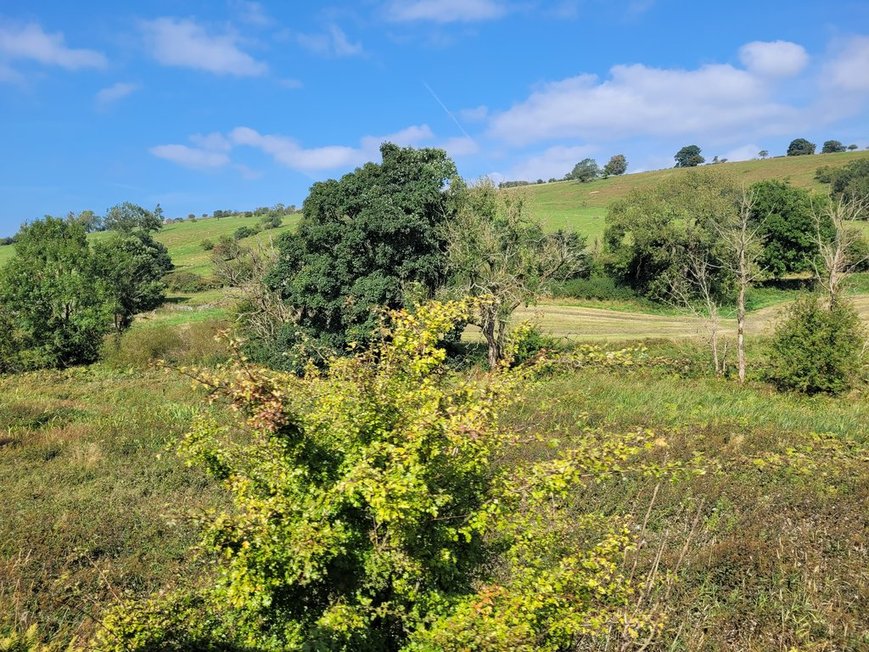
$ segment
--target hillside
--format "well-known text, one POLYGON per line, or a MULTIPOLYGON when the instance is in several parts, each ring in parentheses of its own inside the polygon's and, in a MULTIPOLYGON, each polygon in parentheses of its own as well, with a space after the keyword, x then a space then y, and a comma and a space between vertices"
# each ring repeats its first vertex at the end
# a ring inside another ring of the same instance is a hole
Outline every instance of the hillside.
MULTIPOLYGON (((625 197, 632 190, 651 186, 671 176, 688 173, 687 169, 672 168, 609 178, 583 184, 565 181, 519 187, 509 190, 525 194, 531 214, 551 230, 562 228, 578 231, 588 236, 590 244, 602 236, 606 208, 612 201, 625 197)), ((208 255, 199 244, 206 239, 216 240, 223 235, 230 235, 241 226, 254 227, 259 222, 259 217, 233 217, 217 219, 212 218, 166 225, 156 237, 168 247, 173 261, 178 268, 202 274, 208 273, 209 265, 208 255)), ((814 179, 815 171, 822 165, 842 166, 853 160, 869 157, 868 151, 809 156, 785 157, 720 164, 715 168, 730 173, 748 183, 766 179, 786 179, 796 186, 824 190, 824 186, 814 179)), ((298 222, 299 214, 285 217, 283 227, 259 234, 256 239, 265 240, 293 227, 298 222)), ((14 247, 0 245, 0 266, 13 255, 14 247)), ((869 234, 869 223, 859 225, 869 234)))
MULTIPOLYGON (((627 196, 632 190, 650 187, 669 177, 688 173, 691 169, 669 169, 632 174, 584 183, 565 181, 518 187, 509 191, 525 193, 532 215, 543 223, 546 228, 554 230, 559 228, 574 229, 588 236, 590 243, 603 235, 606 207, 613 201, 627 196)), ((784 157, 719 164, 715 166, 716 170, 726 172, 747 183, 768 179, 786 179, 795 186, 826 191, 825 185, 817 182, 814 177, 816 170, 823 165, 840 166, 861 158, 869 158, 869 151, 853 152, 808 156, 784 157)))
MULTIPOLYGON (((202 274, 208 274, 210 270, 209 253, 202 248, 201 243, 205 240, 217 241, 221 236, 231 236, 237 228, 244 226, 254 228, 262 218, 255 216, 251 217, 230 217, 218 219, 212 218, 168 224, 163 227, 155 236, 157 240, 167 246, 173 262, 177 269, 202 274)), ((281 233, 294 228, 298 221, 299 214, 285 216, 281 227, 260 232, 256 236, 242 240, 246 244, 252 244, 259 241, 266 242, 271 238, 275 238, 281 233)), ((1 246, 0 251, 0 267, 13 256, 14 246, 1 246)), ((92 239, 97 240, 107 236, 105 232, 90 234, 92 239)))

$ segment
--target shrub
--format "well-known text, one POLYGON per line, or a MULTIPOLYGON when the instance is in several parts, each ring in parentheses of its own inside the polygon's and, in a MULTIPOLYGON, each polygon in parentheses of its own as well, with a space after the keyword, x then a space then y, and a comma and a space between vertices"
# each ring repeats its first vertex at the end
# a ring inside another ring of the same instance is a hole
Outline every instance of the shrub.
MULTIPOLYGON (((243 439, 203 416, 181 446, 186 458, 223 481, 235 505, 230 511, 211 516, 202 544, 218 561, 219 578, 206 578, 192 595, 167 594, 139 604, 128 604, 105 616, 95 649, 109 651, 189 649, 413 651, 474 649, 555 651, 574 648, 578 636, 600 642, 614 629, 650 639, 660 630, 653 614, 631 600, 636 588, 621 566, 632 545, 630 521, 603 514, 577 512, 577 487, 629 471, 629 460, 656 446, 654 433, 590 435, 555 457, 501 466, 498 461, 540 439, 503 430, 498 416, 530 380, 523 368, 467 377, 450 371, 438 343, 475 309, 470 302, 422 305, 415 313, 395 312, 370 351, 331 360, 324 372, 311 371, 303 378, 256 368, 243 362, 199 376, 204 384, 247 417, 243 439)), ((666 468, 643 469, 666 476, 666 468)))
POLYGON ((169 289, 176 292, 191 293, 200 292, 209 289, 214 286, 213 282, 195 273, 186 271, 177 271, 167 275, 164 279, 169 289))
POLYGON ((273 215, 268 215, 262 218, 259 223, 264 230, 272 229, 280 227, 282 224, 283 220, 281 216, 276 214, 271 214, 273 215))
POLYGON ((603 275, 593 275, 588 278, 577 278, 555 284, 552 289, 552 294, 555 296, 581 299, 604 300, 638 300, 642 298, 630 287, 618 284, 612 277, 603 275))
POLYGON ((211 251, 214 247, 214 243, 212 240, 208 239, 203 239, 200 244, 201 248, 205 251, 211 251))
POLYGON ((784 319, 776 329, 773 340, 769 377, 779 388, 810 393, 825 393, 838 394, 850 389, 860 370, 864 334, 860 318, 853 306, 841 299, 830 307, 824 306, 817 295, 812 294, 796 301, 789 308, 784 319))
POLYGON ((241 226, 234 232, 233 237, 236 241, 256 235, 258 232, 258 230, 254 228, 246 226, 241 226))

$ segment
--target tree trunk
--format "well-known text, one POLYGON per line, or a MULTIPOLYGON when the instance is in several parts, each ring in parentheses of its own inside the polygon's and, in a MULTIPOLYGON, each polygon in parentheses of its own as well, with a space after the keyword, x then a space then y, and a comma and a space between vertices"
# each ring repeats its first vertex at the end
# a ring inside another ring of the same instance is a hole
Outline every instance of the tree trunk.
POLYGON ((745 346, 744 340, 745 324, 745 295, 747 282, 745 278, 740 278, 737 305, 737 345, 738 367, 738 376, 740 384, 745 382, 746 369, 745 346))
POLYGON ((497 368, 502 355, 500 338, 496 335, 496 319, 487 319, 481 327, 482 332, 487 344, 488 349, 487 356, 487 360, 490 368, 493 369, 497 368))

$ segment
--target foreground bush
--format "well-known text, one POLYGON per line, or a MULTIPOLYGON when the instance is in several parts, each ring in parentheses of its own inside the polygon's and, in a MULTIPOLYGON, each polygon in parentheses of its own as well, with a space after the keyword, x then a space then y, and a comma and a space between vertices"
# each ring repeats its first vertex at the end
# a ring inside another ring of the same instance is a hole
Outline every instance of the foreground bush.
POLYGON ((864 331, 858 314, 851 304, 841 299, 831 306, 824 306, 818 296, 813 294, 798 300, 791 305, 784 320, 777 328, 773 339, 770 378, 780 388, 808 393, 825 393, 837 394, 849 390, 857 377, 862 364, 864 331))
MULTIPOLYGON (((200 592, 156 596, 147 602, 128 604, 105 616, 96 647, 103 650, 243 649, 248 650, 565 650, 603 636, 621 643, 652 640, 660 626, 654 613, 635 600, 632 574, 622 572, 622 561, 633 545, 628 519, 578 511, 570 496, 578 486, 626 471, 639 451, 662 444, 650 433, 588 437, 544 461, 501 465, 509 451, 539 440, 498 427, 500 413, 529 381, 529 369, 501 367, 489 375, 470 377, 449 371, 439 342, 475 308, 468 302, 453 302, 391 314, 392 324, 370 351, 331 360, 323 373, 311 368, 305 378, 250 367, 243 361, 199 378, 215 397, 225 397, 245 417, 245 436, 219 428, 212 420, 200 419, 182 445, 188 461, 223 481, 235 504, 233 510, 209 517, 201 545, 218 560, 217 578, 205 578, 200 592)), ((660 475, 665 469, 648 466, 642 471, 660 475)))

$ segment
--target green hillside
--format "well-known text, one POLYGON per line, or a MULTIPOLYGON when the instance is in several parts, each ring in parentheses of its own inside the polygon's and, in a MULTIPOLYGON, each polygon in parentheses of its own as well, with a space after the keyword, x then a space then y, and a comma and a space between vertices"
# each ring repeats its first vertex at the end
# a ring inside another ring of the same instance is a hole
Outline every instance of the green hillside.
MULTIPOLYGON (((168 224, 163 227, 155 236, 157 240, 166 245, 176 269, 203 274, 208 274, 210 270, 210 254, 201 247, 202 240, 211 240, 215 242, 222 236, 231 236, 235 230, 243 226, 255 227, 261 219, 258 215, 250 217, 230 217, 218 219, 212 218, 168 224)), ((294 228, 298 221, 299 214, 285 216, 281 227, 263 231, 255 236, 242 240, 246 244, 268 241, 275 238, 281 233, 294 228)), ((0 251, 0 266, 13 256, 14 246, 1 246, 0 251)), ((106 233, 94 233, 90 237, 96 240, 106 237, 106 233)))
MULTIPOLYGON (((589 237, 589 243, 602 236, 606 208, 612 201, 624 197, 633 189, 649 187, 671 176, 688 173, 688 169, 672 168, 598 180, 588 183, 565 181, 518 187, 509 191, 525 194, 531 214, 542 222, 546 228, 553 230, 560 228, 575 230, 589 237)), ((204 274, 209 271, 209 256, 200 246, 201 240, 210 239, 215 241, 222 235, 230 235, 241 226, 254 227, 259 222, 259 217, 233 217, 217 219, 212 218, 166 225, 156 237, 167 246, 177 268, 204 274)), ((809 156, 785 157, 720 164, 715 169, 727 172, 748 183, 766 179, 786 179, 796 186, 824 190, 825 186, 814 179, 817 168, 824 165, 841 166, 853 160, 869 157, 869 152, 863 151, 809 156)), ((299 215, 285 217, 283 227, 264 232, 246 242, 272 238, 296 225, 299 215)), ((0 245, 0 266, 11 257, 15 247, 0 245)), ((869 233, 869 224, 862 225, 869 233)))
MULTIPOLYGON (((525 193, 532 215, 543 223, 545 227, 554 230, 560 228, 575 230, 589 236, 590 243, 603 235, 606 207, 613 201, 624 197, 633 190, 652 186, 669 177, 688 173, 690 169, 666 169, 603 179, 587 183, 565 181, 517 187, 510 192, 525 193)), ((814 177, 816 170, 824 164, 839 167, 857 159, 869 157, 869 151, 808 156, 786 157, 718 164, 715 169, 734 175, 737 179, 750 183, 767 179, 784 179, 796 186, 826 191, 826 186, 817 182, 814 177)))

